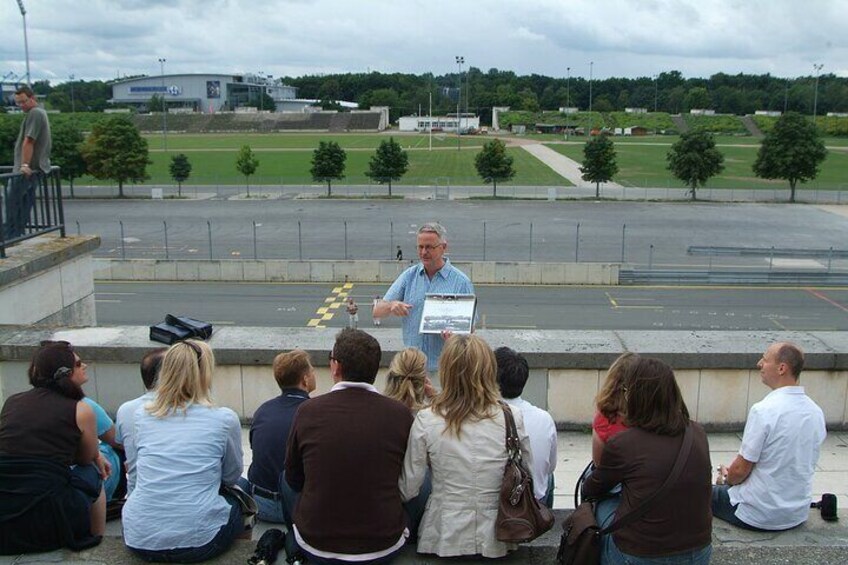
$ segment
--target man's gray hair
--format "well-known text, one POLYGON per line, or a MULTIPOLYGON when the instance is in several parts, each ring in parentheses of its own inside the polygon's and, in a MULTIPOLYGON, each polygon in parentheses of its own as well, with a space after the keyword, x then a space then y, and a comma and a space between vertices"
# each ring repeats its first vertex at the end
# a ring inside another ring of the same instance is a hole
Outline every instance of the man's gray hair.
POLYGON ((435 233, 439 238, 440 242, 446 242, 446 237, 447 231, 445 227, 440 224, 436 222, 427 222, 422 225, 418 230, 417 234, 428 233, 435 233))

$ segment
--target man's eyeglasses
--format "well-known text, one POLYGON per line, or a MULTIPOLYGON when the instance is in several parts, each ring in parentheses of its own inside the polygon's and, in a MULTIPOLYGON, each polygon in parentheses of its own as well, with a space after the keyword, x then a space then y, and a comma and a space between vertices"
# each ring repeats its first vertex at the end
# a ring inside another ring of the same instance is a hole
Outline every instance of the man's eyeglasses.
POLYGON ((440 247, 444 246, 444 242, 436 245, 418 245, 417 248, 419 252, 425 251, 426 252, 430 252, 440 247))

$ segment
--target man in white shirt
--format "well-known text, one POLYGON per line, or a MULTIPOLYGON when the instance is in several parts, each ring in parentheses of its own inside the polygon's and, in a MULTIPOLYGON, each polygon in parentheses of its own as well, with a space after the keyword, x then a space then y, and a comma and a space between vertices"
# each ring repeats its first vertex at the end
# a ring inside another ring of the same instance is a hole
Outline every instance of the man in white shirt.
POLYGON ((810 507, 813 475, 826 434, 823 412, 806 394, 798 383, 804 360, 803 352, 792 343, 775 343, 768 348, 758 363, 762 382, 772 390, 765 398, 751 407, 739 453, 729 467, 720 465, 716 484, 713 488, 712 512, 714 516, 742 528, 773 531, 790 529, 806 521, 810 507))
MULTIPOLYGON (((122 404, 117 411, 115 424, 116 432, 115 440, 124 446, 125 451, 134 445, 134 435, 135 413, 139 407, 153 400, 155 396, 155 389, 160 367, 168 348, 157 348, 146 353, 141 362, 140 369, 142 379, 146 392, 141 396, 122 404)), ((127 463, 127 495, 129 495, 135 487, 136 479, 135 466, 127 463)))
POLYGON ((520 396, 529 377, 529 367, 525 358, 510 348, 501 346, 495 352, 500 390, 504 401, 512 407, 520 409, 523 415, 525 428, 529 437, 533 459, 531 472, 534 485, 534 494, 539 501, 552 508, 554 487, 553 473, 557 462, 557 433, 553 419, 549 413, 524 400, 520 396))

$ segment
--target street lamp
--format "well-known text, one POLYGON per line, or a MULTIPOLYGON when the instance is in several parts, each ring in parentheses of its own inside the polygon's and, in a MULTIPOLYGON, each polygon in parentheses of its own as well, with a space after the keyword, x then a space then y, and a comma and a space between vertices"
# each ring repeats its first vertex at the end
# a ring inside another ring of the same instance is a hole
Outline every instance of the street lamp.
POLYGON ((26 16, 26 11, 22 0, 17 0, 17 1, 23 21, 23 27, 25 46, 26 74, 27 81, 27 85, 31 86, 30 64, 29 60, 28 43, 27 35, 26 16))
POLYGON ((590 66, 589 89, 589 112, 592 112, 592 92, 593 70, 593 63, 594 62, 590 61, 590 66))
POLYGON ((72 108, 72 113, 75 113, 74 86, 73 82, 75 78, 75 74, 71 74, 69 75, 70 85, 70 89, 72 108))
POLYGON ((655 89, 655 99, 654 112, 656 113, 658 110, 658 76, 660 75, 654 75, 655 89))
POLYGON ((567 67, 567 98, 566 107, 569 108, 571 107, 570 100, 570 67, 567 67))
POLYGON ((167 59, 163 58, 159 58, 158 60, 160 64, 160 71, 162 91, 161 99, 162 103, 163 123, 163 148, 166 153, 167 151, 167 117, 166 92, 164 77, 164 65, 167 59))
POLYGON ((820 72, 823 67, 823 64, 813 64, 813 67, 816 73, 816 76, 814 92, 813 118, 814 125, 815 124, 817 113, 817 96, 819 81, 820 72))
POLYGON ((460 121, 462 82, 461 83, 462 70, 462 66, 464 63, 464 56, 456 56, 455 59, 459 69, 458 74, 458 89, 457 112, 456 116, 457 138, 457 150, 460 151, 460 121))

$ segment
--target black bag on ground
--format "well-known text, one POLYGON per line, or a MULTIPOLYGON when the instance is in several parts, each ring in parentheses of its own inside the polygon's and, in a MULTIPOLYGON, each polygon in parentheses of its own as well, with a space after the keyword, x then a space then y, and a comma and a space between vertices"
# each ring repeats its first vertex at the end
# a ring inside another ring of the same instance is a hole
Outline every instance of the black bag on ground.
POLYGON ((165 322, 150 326, 149 340, 155 341, 169 345, 193 337, 192 331, 179 326, 169 324, 165 322))
POLYGON ((213 327, 210 323, 184 316, 175 316, 168 314, 164 321, 168 324, 184 328, 192 332, 192 337, 197 338, 202 340, 206 340, 210 338, 213 332, 213 327))

